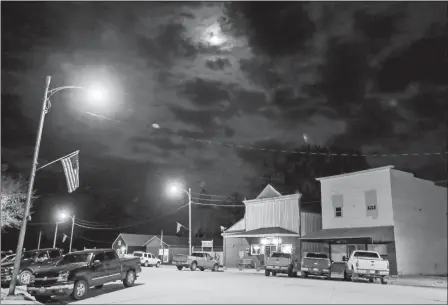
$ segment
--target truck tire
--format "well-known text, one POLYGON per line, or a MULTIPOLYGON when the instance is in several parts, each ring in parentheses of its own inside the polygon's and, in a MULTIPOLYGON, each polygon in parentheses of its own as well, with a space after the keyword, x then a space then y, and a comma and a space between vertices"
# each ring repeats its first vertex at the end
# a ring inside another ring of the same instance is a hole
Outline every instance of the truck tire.
POLYGON ((103 288, 104 284, 99 285, 95 286, 94 287, 94 288, 99 289, 103 288))
POLYGON ((126 275, 125 279, 123 281, 123 285, 126 287, 130 287, 134 285, 135 281, 135 272, 133 270, 129 270, 126 275))
POLYGON ((277 274, 277 273, 273 271, 272 274, 272 276, 276 276, 277 274))
POLYGON ((293 277, 293 275, 294 277, 292 268, 291 266, 288 270, 287 275, 289 277, 293 277))
POLYGON ((265 276, 270 276, 270 271, 269 270, 265 270, 265 276))
POLYGON ((369 278, 369 282, 372 283, 374 283, 374 278, 369 278))
POLYGON ((301 272, 301 277, 304 279, 306 279, 308 276, 307 272, 301 272))
POLYGON ((160 263, 159 260, 156 264, 156 268, 159 268, 160 267, 160 263))
POLYGON ((195 271, 197 267, 197 263, 196 262, 192 262, 190 266, 190 269, 191 271, 195 271))
POLYGON ((75 300, 80 300, 84 298, 87 294, 89 289, 89 287, 86 281, 84 280, 79 280, 75 282, 73 291, 71 295, 71 298, 75 300))
POLYGON ((179 266, 178 264, 177 268, 180 272, 183 268, 183 266, 179 266))
POLYGON ((217 272, 219 269, 219 265, 217 264, 215 264, 212 269, 213 272, 217 272))
POLYGON ((293 272, 293 277, 297 277, 298 275, 297 271, 293 272))
POLYGON ((51 300, 51 296, 36 295, 35 297, 36 301, 37 301, 44 304, 49 302, 51 300))
POLYGON ((31 279, 32 275, 32 272, 28 270, 24 270, 20 273, 19 278, 19 285, 26 285, 30 284, 31 279))
POLYGON ((200 271, 204 271, 206 269, 204 268, 199 268, 200 271))
POLYGON ((387 280, 384 276, 382 277, 381 278, 381 284, 385 285, 386 283, 387 285, 387 280))
POLYGON ((149 267, 149 265, 148 261, 145 261, 144 265, 145 267, 149 267))

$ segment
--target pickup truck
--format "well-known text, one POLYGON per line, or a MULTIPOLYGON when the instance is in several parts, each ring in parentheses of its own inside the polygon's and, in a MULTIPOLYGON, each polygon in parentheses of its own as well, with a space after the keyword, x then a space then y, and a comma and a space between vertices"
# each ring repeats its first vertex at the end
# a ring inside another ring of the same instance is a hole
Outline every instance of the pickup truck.
POLYGON ((375 278, 380 278, 382 284, 387 284, 386 278, 389 274, 389 264, 388 260, 381 257, 378 252, 370 251, 361 251, 357 250, 359 251, 354 251, 346 262, 346 266, 344 272, 344 280, 354 280, 358 278, 362 278, 369 279, 370 282, 374 282, 375 278))
POLYGON ((219 261, 213 259, 211 255, 207 253, 199 252, 193 252, 190 256, 188 255, 178 254, 173 257, 173 262, 176 266, 179 271, 184 268, 190 268, 191 271, 195 271, 198 267, 202 271, 209 269, 216 272, 219 268, 219 261))
POLYGON ((266 261, 265 276, 269 276, 272 272, 273 277, 280 273, 286 274, 290 277, 297 277, 298 267, 297 260, 294 259, 291 254, 278 252, 274 252, 268 257, 266 261))
MULTIPOLYGON (((62 256, 62 250, 57 248, 48 248, 44 249, 25 251, 22 253, 22 257, 20 263, 20 268, 18 277, 17 282, 18 285, 25 285, 29 284, 34 269, 42 265, 51 265, 57 262, 62 256)), ((8 286, 11 280, 13 272, 14 266, 14 259, 6 262, 2 262, 1 267, 1 287, 8 286)))
POLYGON ((317 276, 322 276, 327 279, 331 279, 331 267, 332 263, 327 254, 323 253, 307 253, 305 257, 301 260, 301 274, 302 278, 306 278, 310 275, 317 276))
POLYGON ((158 268, 159 268, 161 264, 161 260, 153 255, 152 253, 147 253, 140 251, 136 251, 132 253, 134 257, 139 257, 140 259, 140 264, 145 267, 152 266, 150 267, 155 266, 158 268))
POLYGON ((141 272, 140 259, 136 257, 128 259, 119 257, 114 249, 85 249, 87 250, 72 252, 67 254, 53 266, 44 266, 35 270, 30 283, 27 287, 28 293, 35 297, 37 301, 44 303, 49 302, 52 296, 61 295, 70 295, 72 299, 77 300, 83 299, 88 293, 91 286, 101 290, 104 284, 116 281, 122 281, 125 287, 132 287, 139 273, 141 272))

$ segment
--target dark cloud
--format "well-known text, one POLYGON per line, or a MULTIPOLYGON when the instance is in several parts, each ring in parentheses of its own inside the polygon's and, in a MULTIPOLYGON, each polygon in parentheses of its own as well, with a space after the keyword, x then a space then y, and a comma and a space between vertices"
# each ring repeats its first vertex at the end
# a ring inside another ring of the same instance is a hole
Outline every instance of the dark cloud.
POLYGON ((226 58, 216 58, 218 59, 213 59, 207 60, 206 65, 209 69, 215 70, 220 71, 218 70, 223 70, 227 67, 230 67, 231 65, 230 61, 226 58))
POLYGON ((186 82, 180 90, 179 94, 184 96, 199 106, 209 106, 229 99, 229 95, 228 89, 221 83, 214 81, 208 81, 198 78, 186 82))

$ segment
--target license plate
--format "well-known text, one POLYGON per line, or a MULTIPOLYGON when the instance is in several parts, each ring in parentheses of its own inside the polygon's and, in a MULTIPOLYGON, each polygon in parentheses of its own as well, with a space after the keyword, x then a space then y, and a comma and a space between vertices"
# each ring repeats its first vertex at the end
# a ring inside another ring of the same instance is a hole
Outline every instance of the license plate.
POLYGON ((47 290, 43 287, 41 287, 40 289, 39 287, 39 292, 42 293, 43 293, 47 290))
POLYGON ((302 269, 301 267, 301 270, 306 271, 308 271, 308 268, 307 267, 303 267, 302 269))
POLYGON ((278 269, 280 267, 278 266, 274 266, 274 269, 278 269))
POLYGON ((316 268, 313 268, 313 271, 318 271, 320 269, 316 268))
POLYGON ((370 270, 370 273, 373 274, 375 273, 375 270, 370 270))

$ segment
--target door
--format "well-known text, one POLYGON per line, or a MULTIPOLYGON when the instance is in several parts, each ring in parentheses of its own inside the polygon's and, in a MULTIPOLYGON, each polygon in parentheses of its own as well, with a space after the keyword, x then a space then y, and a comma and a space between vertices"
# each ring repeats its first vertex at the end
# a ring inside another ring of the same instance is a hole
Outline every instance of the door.
POLYGON ((210 268, 209 269, 213 268, 214 262, 212 259, 211 255, 207 253, 204 253, 204 257, 206 268, 210 268))
POLYGON ((149 264, 152 265, 156 265, 157 262, 155 256, 153 254, 149 253, 147 254, 148 256, 149 264))
POLYGON ((264 253, 265 257, 265 265, 267 261, 267 260, 271 255, 272 253, 276 251, 276 246, 274 245, 267 245, 266 244, 264 253))
POLYGON ((110 250, 105 252, 105 260, 106 270, 107 276, 106 281, 110 282, 111 281, 120 280, 121 278, 121 262, 117 255, 117 254, 114 250, 110 250))
POLYGON ((108 273, 107 275, 107 270, 105 262, 105 257, 104 252, 100 252, 95 254, 92 260, 92 262, 98 261, 101 263, 100 264, 93 267, 92 272, 92 286, 100 285, 106 283, 107 281, 108 273))

